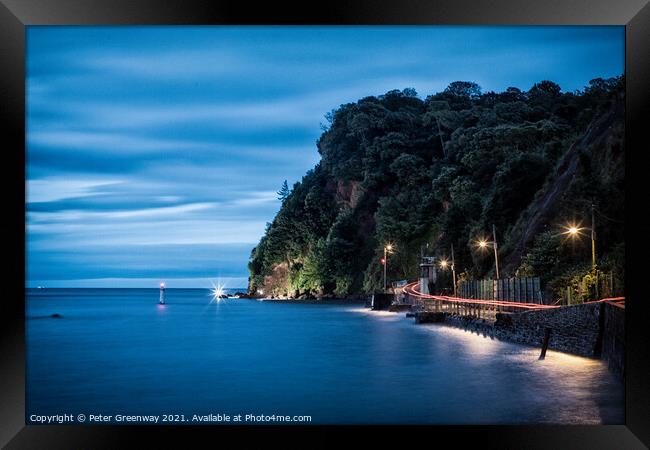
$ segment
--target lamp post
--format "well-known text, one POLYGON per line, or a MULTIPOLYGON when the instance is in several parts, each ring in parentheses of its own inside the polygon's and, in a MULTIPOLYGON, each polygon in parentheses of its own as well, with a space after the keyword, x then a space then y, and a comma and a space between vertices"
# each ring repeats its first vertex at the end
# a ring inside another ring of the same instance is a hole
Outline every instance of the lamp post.
POLYGON ((493 226, 493 244, 495 260, 496 276, 497 279, 499 279, 499 270, 498 255, 497 248, 496 231, 494 223, 493 226))
POLYGON ((596 255, 595 244, 596 240, 595 227, 595 221, 594 206, 592 203, 591 208, 591 220, 592 218, 591 228, 587 227, 581 227, 575 224, 571 224, 566 226, 566 231, 562 234, 566 234, 573 238, 580 236, 582 230, 590 230, 591 238, 591 249, 592 269, 596 269, 596 255))
POLYGON ((493 232, 493 241, 491 242, 487 241, 483 239, 479 240, 477 244, 479 248, 484 249, 488 247, 488 246, 492 246, 494 250, 495 263, 496 275, 496 279, 499 279, 499 269, 497 245, 495 224, 492 228, 493 232))
POLYGON ((594 205, 592 202, 591 207, 591 216, 592 220, 591 229, 591 237, 592 259, 592 268, 595 269, 596 267, 596 260, 595 241, 596 237, 595 236, 595 224, 594 205))
POLYGON ((384 292, 388 291, 387 290, 387 260, 387 254, 392 251, 393 248, 391 244, 388 244, 384 246, 383 270, 383 278, 384 292))
POLYGON ((449 267, 451 268, 452 272, 452 276, 453 288, 454 296, 456 296, 456 282, 455 269, 453 259, 453 249, 452 251, 452 260, 451 264, 448 260, 445 259, 441 260, 439 264, 441 269, 445 270, 449 267))
POLYGON ((578 237, 582 235, 581 231, 586 229, 590 230, 591 244, 591 267, 593 275, 596 277, 595 290, 596 297, 599 298, 599 290, 600 276, 598 271, 596 271, 597 264, 596 255, 596 244, 595 221, 595 207, 593 203, 591 205, 591 227, 580 227, 579 224, 570 224, 565 227, 566 231, 562 232, 572 238, 578 237))
POLYGON ((454 296, 456 297, 457 295, 456 288, 457 290, 456 283, 455 263, 454 255, 454 251, 453 244, 451 244, 451 256, 452 260, 451 267, 452 271, 453 283, 454 296))

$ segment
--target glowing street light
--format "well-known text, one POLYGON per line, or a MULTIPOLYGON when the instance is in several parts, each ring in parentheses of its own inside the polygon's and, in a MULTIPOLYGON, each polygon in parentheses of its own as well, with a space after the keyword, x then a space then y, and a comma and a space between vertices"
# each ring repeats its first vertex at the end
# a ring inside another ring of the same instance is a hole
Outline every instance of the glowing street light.
POLYGON ((447 260, 441 260, 440 263, 441 268, 446 269, 448 265, 449 264, 447 260))
POLYGON ((579 228, 574 226, 570 226, 568 229, 567 233, 570 235, 574 236, 578 234, 579 234, 580 230, 579 228))
POLYGON ((387 271, 387 261, 388 263, 387 255, 393 251, 393 245, 389 243, 384 246, 384 256, 382 260, 383 267, 384 291, 385 293, 387 290, 387 281, 386 277, 387 271))
POLYGON ((575 238, 583 235, 583 231, 585 230, 589 230, 591 228, 579 226, 581 225, 579 224, 572 223, 568 224, 563 227, 565 231, 561 233, 564 234, 572 238, 575 238))

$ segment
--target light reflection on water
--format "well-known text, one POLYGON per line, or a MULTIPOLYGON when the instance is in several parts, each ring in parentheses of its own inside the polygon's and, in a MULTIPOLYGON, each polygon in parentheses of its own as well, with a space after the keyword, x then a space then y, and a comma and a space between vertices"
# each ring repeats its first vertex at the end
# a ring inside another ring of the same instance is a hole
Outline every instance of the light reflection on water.
MULTIPOLYGON (((544 360, 539 359, 540 349, 501 341, 476 332, 441 324, 420 324, 415 326, 419 331, 432 334, 436 343, 432 344, 447 354, 453 354, 471 364, 478 365, 488 364, 499 365, 503 371, 516 371, 527 376, 520 385, 513 386, 510 395, 506 390, 505 395, 512 398, 513 393, 518 392, 519 401, 530 403, 531 408, 537 408, 541 417, 540 422, 598 424, 605 422, 623 422, 623 385, 615 380, 602 361, 551 350, 548 350, 544 360), (547 412, 543 408, 548 404, 562 405, 547 412)), ((482 376, 474 388, 501 391, 508 387, 502 385, 498 377, 482 376)), ((385 311, 372 311, 361 307, 351 311, 385 319, 390 317, 397 321, 405 314, 385 311)), ((512 422, 517 423, 520 418, 512 417, 512 422)), ((405 319, 412 324, 415 319, 405 319)), ((482 373, 487 374, 491 373, 490 369, 482 373)))
POLYGON ((548 350, 545 360, 539 361, 539 349, 503 342, 439 324, 416 325, 402 313, 374 312, 360 306, 329 304, 296 304, 234 300, 209 304, 206 290, 167 290, 165 306, 157 304, 157 290, 61 290, 29 294, 27 305, 27 389, 28 409, 36 413, 162 413, 197 414, 222 413, 309 414, 318 423, 623 423, 623 387, 601 362, 548 350), (54 312, 63 315, 59 320, 48 317, 54 312))

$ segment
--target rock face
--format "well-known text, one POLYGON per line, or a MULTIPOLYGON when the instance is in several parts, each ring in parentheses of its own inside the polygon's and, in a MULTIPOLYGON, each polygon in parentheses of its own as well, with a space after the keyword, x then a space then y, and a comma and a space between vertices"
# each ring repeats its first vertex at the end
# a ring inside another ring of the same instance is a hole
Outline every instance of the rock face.
POLYGON ((265 295, 268 295, 272 297, 287 296, 288 276, 289 272, 287 262, 282 262, 284 263, 275 264, 270 274, 266 275, 264 278, 264 282, 262 286, 260 286, 265 295))
POLYGON ((337 202, 343 207, 354 209, 357 205, 361 194, 359 181, 330 180, 328 183, 328 188, 335 191, 337 202))

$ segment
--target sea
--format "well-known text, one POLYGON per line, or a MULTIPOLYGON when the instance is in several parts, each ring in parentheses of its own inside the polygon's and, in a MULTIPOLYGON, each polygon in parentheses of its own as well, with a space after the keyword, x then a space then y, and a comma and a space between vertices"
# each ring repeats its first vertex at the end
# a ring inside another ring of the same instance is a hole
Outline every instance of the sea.
POLYGON ((147 424, 156 416, 158 425, 324 424, 624 424, 624 385, 601 361, 548 350, 545 360, 539 360, 539 349, 496 340, 472 332, 439 324, 416 324, 403 313, 373 312, 361 304, 338 301, 307 303, 245 299, 213 299, 207 289, 166 289, 164 305, 159 304, 159 289, 26 289, 26 423, 43 423, 55 416, 81 424, 147 424))

